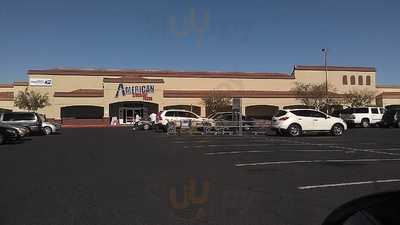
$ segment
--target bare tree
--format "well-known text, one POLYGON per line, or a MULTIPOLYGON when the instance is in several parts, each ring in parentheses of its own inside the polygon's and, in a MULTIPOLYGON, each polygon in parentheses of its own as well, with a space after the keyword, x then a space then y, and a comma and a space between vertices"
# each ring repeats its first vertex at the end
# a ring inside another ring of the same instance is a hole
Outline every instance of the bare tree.
POLYGON ((297 99, 301 100, 304 105, 312 107, 318 110, 325 108, 330 105, 335 105, 339 103, 338 96, 335 89, 330 85, 328 85, 328 98, 326 98, 326 82, 317 84, 307 83, 296 82, 296 85, 291 91, 295 93, 297 99))
POLYGON ((223 94, 217 92, 217 91, 213 91, 209 93, 209 95, 203 98, 202 99, 204 106, 205 104, 206 110, 206 114, 209 115, 214 113, 223 111, 227 111, 227 109, 231 109, 232 99, 223 95, 223 94))
POLYGON ((27 87, 24 91, 20 91, 17 95, 14 100, 14 105, 20 109, 22 109, 30 111, 34 111, 34 112, 41 108, 43 108, 50 105, 49 100, 48 94, 42 94, 38 92, 32 90, 28 90, 28 88, 27 87))
POLYGON ((367 89, 362 89, 360 90, 354 89, 349 91, 344 94, 343 103, 352 107, 361 107, 370 105, 375 97, 375 92, 371 90, 367 89))

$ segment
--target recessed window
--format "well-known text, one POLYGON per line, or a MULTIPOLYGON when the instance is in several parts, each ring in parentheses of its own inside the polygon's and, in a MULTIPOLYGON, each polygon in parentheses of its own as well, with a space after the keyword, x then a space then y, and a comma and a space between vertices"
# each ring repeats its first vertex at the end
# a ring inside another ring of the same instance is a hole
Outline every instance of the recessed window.
POLYGON ((355 80, 355 76, 353 74, 350 78, 350 83, 351 85, 355 85, 356 84, 355 80))
POLYGON ((358 85, 363 85, 363 76, 358 76, 358 85))
POLYGON ((348 80, 347 75, 345 75, 342 77, 342 81, 343 85, 347 85, 348 84, 348 80))
POLYGON ((370 76, 366 76, 366 85, 371 85, 371 77, 370 76))

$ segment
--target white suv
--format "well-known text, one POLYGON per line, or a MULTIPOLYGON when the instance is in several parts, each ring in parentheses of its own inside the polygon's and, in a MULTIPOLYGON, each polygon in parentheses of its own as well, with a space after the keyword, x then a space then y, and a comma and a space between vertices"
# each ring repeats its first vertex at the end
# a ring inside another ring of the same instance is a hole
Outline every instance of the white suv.
POLYGON ((157 119, 156 123, 158 124, 159 128, 166 130, 167 124, 170 122, 180 121, 189 120, 193 122, 200 123, 205 122, 209 122, 212 120, 205 118, 201 117, 198 115, 190 111, 177 109, 170 109, 172 110, 167 110, 159 112, 157 115, 157 119))
POLYGON ((289 110, 280 110, 272 119, 272 129, 277 131, 278 134, 282 135, 299 136, 305 132, 330 132, 333 136, 338 136, 342 135, 347 128, 346 123, 340 118, 329 116, 326 114, 316 110, 300 109, 293 109, 289 110))
POLYGON ((373 124, 378 124, 381 122, 383 114, 384 114, 385 110, 384 108, 376 107, 364 107, 362 108, 350 108, 343 110, 342 115, 341 113, 341 118, 346 121, 346 122, 349 126, 354 125, 360 125, 365 128, 366 128, 373 124))

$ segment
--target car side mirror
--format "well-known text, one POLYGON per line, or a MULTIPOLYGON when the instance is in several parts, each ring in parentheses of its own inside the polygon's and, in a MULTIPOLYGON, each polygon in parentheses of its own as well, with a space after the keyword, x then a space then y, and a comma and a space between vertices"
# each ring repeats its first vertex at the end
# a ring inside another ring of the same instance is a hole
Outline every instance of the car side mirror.
POLYGON ((400 192, 399 191, 395 192, 388 192, 371 195, 354 200, 347 203, 341 206, 335 210, 327 217, 323 223, 323 225, 374 225, 381 224, 383 225, 400 224, 400 206, 399 202, 400 198, 400 192))

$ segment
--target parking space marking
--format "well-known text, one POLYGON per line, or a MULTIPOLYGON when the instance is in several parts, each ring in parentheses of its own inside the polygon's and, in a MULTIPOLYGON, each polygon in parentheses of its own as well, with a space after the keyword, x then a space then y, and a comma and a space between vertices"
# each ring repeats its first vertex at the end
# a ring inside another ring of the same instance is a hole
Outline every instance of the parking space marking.
POLYGON ((345 151, 341 150, 323 150, 318 149, 314 150, 261 150, 237 151, 230 151, 212 152, 208 152, 203 154, 206 155, 211 156, 218 155, 226 155, 239 154, 258 153, 264 153, 283 152, 342 152, 346 153, 345 151))
MULTIPOLYGON (((182 144, 199 143, 211 143, 217 141, 221 141, 219 140, 206 139, 202 140, 193 140, 177 141, 173 141, 170 143, 177 144, 182 144)), ((267 144, 280 143, 284 143, 286 142, 278 141, 280 142, 270 141, 266 141, 261 139, 257 139, 255 140, 251 140, 247 143, 260 143, 267 144)), ((231 142, 238 142, 243 143, 243 140, 241 139, 232 139, 231 142)))
POLYGON ((251 150, 249 151, 237 151, 221 152, 208 152, 203 154, 206 155, 212 156, 217 155, 228 155, 237 154, 254 153, 270 153, 275 151, 270 150, 272 151, 266 150, 251 150))
POLYGON ((235 164, 236 167, 240 167, 259 166, 269 166, 273 165, 290 164, 297 164, 318 163, 336 163, 357 162, 373 162, 394 161, 400 161, 400 158, 394 158, 390 159, 342 159, 322 160, 307 160, 287 161, 283 161, 265 162, 245 163, 239 163, 235 164))
POLYGON ((305 190, 322 188, 341 187, 359 185, 372 184, 387 183, 400 182, 400 179, 387 179, 385 180, 377 180, 369 181, 353 182, 345 183, 327 184, 321 185, 303 186, 297 187, 297 189, 301 190, 305 190))
MULTIPOLYGON (((277 146, 277 144, 269 143, 261 143, 259 144, 222 144, 218 144, 200 145, 188 146, 184 146, 185 149, 192 148, 208 148, 225 147, 249 147, 266 146, 277 146)), ((298 145, 296 144, 289 143, 287 144, 279 144, 279 146, 289 146, 298 145)))
POLYGON ((377 151, 400 151, 400 148, 385 148, 387 149, 384 148, 382 149, 366 149, 364 150, 377 151))
POLYGON ((361 152, 373 153, 378 154, 389 155, 396 156, 400 156, 400 153, 399 153, 383 152, 379 150, 366 150, 358 149, 360 150, 356 150, 354 151, 361 152))
POLYGON ((320 143, 313 143, 297 141, 291 141, 291 143, 296 143, 300 145, 304 145, 321 146, 326 146, 330 148, 340 149, 349 151, 354 152, 363 152, 379 154, 395 156, 400 156, 400 154, 398 153, 394 153, 386 152, 385 153, 383 149, 363 149, 352 147, 339 146, 330 144, 320 143))

